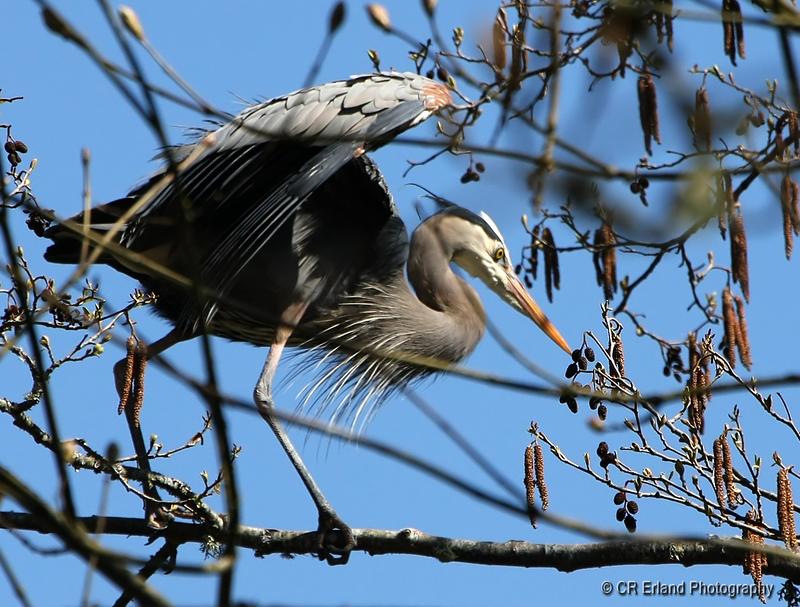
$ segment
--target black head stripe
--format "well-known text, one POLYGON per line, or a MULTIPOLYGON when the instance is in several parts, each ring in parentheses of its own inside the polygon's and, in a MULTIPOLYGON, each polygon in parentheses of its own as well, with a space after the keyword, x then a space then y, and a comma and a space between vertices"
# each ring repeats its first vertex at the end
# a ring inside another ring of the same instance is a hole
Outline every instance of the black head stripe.
POLYGON ((502 237, 481 217, 477 214, 463 207, 453 205, 445 208, 438 212, 437 214, 447 214, 459 217, 482 228, 489 237, 499 242, 504 242, 502 237))

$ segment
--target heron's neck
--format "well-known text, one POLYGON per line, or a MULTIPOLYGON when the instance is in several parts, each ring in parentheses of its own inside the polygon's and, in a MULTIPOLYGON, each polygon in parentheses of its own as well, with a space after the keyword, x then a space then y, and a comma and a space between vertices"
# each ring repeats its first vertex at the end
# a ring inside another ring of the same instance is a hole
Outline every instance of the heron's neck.
POLYGON ((450 320, 460 323, 465 323, 476 329, 479 338, 485 323, 485 314, 479 298, 475 290, 453 272, 450 266, 454 251, 447 239, 437 228, 438 222, 428 221, 420 225, 414 233, 410 245, 407 266, 408 278, 420 302, 433 311, 443 313, 450 320))

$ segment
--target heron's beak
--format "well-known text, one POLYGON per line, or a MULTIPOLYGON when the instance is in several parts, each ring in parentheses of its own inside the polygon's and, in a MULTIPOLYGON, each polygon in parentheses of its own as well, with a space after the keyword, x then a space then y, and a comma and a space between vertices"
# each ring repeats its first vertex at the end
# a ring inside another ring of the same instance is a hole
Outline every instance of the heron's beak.
POLYGON ((559 346, 567 353, 571 353, 571 349, 566 341, 555 326, 546 316, 539 306, 525 288, 513 271, 508 271, 507 291, 521 308, 522 312, 532 319, 539 328, 559 346))

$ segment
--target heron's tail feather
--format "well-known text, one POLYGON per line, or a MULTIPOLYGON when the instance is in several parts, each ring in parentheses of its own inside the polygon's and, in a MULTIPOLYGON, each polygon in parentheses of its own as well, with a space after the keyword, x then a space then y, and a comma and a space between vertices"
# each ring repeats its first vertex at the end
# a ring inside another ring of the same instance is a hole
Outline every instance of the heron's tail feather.
MULTIPOLYGON (((85 226, 89 228, 95 236, 101 237, 111 230, 118 232, 112 242, 119 242, 119 238, 126 227, 125 223, 117 226, 118 221, 133 202, 132 197, 126 197, 92 208, 89 212, 88 222, 85 222, 85 212, 80 213, 48 228, 43 235, 54 242, 46 250, 44 256, 47 261, 55 263, 72 264, 79 263, 84 240, 83 230, 85 226)), ((113 260, 110 255, 104 253, 97 261, 101 263, 109 263, 113 260)), ((94 250, 93 240, 88 239, 88 251, 94 250)))

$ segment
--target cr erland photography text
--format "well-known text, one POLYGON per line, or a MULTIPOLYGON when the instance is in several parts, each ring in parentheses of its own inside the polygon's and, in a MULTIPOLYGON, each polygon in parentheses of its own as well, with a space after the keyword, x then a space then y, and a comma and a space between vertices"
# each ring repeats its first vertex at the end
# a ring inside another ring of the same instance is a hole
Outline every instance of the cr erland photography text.
MULTIPOLYGON (((685 580, 681 582, 668 583, 657 580, 615 580, 603 582, 601 588, 604 595, 628 596, 633 597, 661 596, 726 597, 733 599, 741 597, 759 598, 759 590, 757 585, 744 583, 726 583, 695 580, 685 580)), ((774 595, 775 584, 763 584, 764 597, 768 599, 774 595)))

